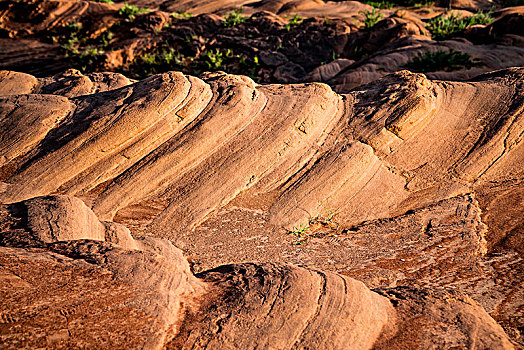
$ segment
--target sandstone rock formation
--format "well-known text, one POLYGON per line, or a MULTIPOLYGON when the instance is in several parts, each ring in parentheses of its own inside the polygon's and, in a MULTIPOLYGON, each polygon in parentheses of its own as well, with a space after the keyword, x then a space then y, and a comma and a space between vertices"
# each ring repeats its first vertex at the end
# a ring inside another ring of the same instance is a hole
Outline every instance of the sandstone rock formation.
POLYGON ((275 348, 284 349, 310 347, 336 349, 356 348, 365 349, 400 348, 407 345, 418 347, 464 347, 473 344, 480 349, 511 349, 512 345, 500 326, 475 302, 466 296, 451 292, 396 288, 373 292, 356 280, 329 272, 278 264, 245 264, 222 266, 194 277, 180 251, 166 241, 150 238, 135 241, 122 230, 116 237, 134 241, 134 248, 130 248, 111 238, 98 235, 97 228, 104 226, 80 200, 63 196, 48 196, 2 206, 0 212, 2 217, 0 257, 2 262, 1 287, 3 298, 1 314, 2 326, 0 337, 4 348, 37 347, 59 348, 84 347, 111 348, 117 347, 134 348, 275 348), (51 226, 33 224, 49 220, 50 215, 56 217, 51 226))
MULTIPOLYGON (((429 52, 458 52, 469 57, 466 66, 426 66, 428 77, 445 80, 466 80, 490 71, 524 65, 524 38, 521 32, 524 7, 503 8, 493 12, 493 23, 470 26, 442 41, 432 38, 427 26, 430 20, 446 12, 445 8, 432 7, 418 10, 402 7, 377 11, 369 5, 354 1, 327 2, 307 0, 295 1, 181 1, 137 0, 129 3, 148 9, 129 18, 119 13, 123 3, 109 4, 87 1, 32 0, 23 2, 7 0, 0 7, 2 35, 0 39, 0 68, 28 73, 37 76, 49 76, 73 67, 85 72, 117 71, 134 78, 141 79, 156 73, 178 70, 190 75, 197 75, 205 71, 225 71, 236 74, 248 74, 259 83, 292 83, 312 81, 325 82, 341 94, 394 72, 408 68, 413 59, 429 52), (244 20, 226 27, 226 20, 232 10, 242 5, 244 20), (366 18, 376 16, 376 23, 364 25, 366 18)), ((473 15, 471 11, 461 11, 461 16, 473 15)), ((457 14, 459 10, 453 9, 448 14, 457 14)))
POLYGON ((384 1, 266 0, 6 0, 0 2, 0 338, 0 348, 292 349, 524 349, 524 7, 521 0, 396 0, 384 1))
MULTIPOLYGON (((470 83, 430 81, 421 74, 401 72, 346 95, 337 95, 328 86, 320 84, 258 86, 248 78, 223 74, 210 74, 200 79, 176 73, 167 73, 105 92, 71 97, 42 94, 10 95, 9 80, 2 102, 6 117, 2 120, 3 136, 3 186, 0 198, 5 204, 53 193, 82 196, 102 219, 112 220, 119 211, 131 205, 145 204, 151 198, 161 198, 162 204, 149 225, 159 232, 180 232, 196 227, 214 210, 227 204, 242 192, 249 196, 278 193, 269 210, 274 223, 288 228, 322 214, 327 207, 337 209, 339 223, 349 226, 369 220, 397 215, 443 199, 473 191, 481 192, 491 184, 519 178, 522 174, 520 163, 522 159, 522 69, 514 69, 486 75, 470 83)), ((85 86, 93 84, 86 76, 85 86)), ((35 80, 44 86, 46 79, 35 80)), ((19 73, 2 73, 8 77, 19 73)))
POLYGON ((0 194, 5 279, 28 290, 26 294, 9 294, 2 316, 10 326, 2 336, 14 348, 22 333, 28 334, 26 344, 92 344, 98 336, 107 344, 153 347, 238 347, 318 347, 321 338, 328 348, 343 348, 347 343, 359 348, 402 348, 403 344, 448 347, 511 348, 510 340, 484 309, 507 331, 515 345, 520 342, 524 315, 522 243, 524 70, 515 68, 489 73, 467 82, 429 80, 425 75, 402 71, 339 96, 325 84, 258 85, 246 77, 211 72, 198 78, 171 71, 135 83, 114 72, 85 75, 73 70, 55 77, 37 78, 27 74, 4 71, 0 73, 1 143, 0 194), (64 274, 72 277, 76 293, 59 288, 55 278, 64 274), (183 249, 200 273, 194 278, 180 250, 157 237, 167 238, 183 249), (97 326, 79 320, 90 314, 108 318, 97 326), (104 287, 104 296, 81 299, 104 287), (111 340, 108 329, 121 331, 119 338, 111 340), (122 321, 122 314, 135 315, 129 323, 122 321), (282 228, 299 236, 295 242, 282 228), (56 300, 68 300, 64 311, 56 300), (365 282, 374 292, 347 275, 365 282), (46 305, 34 312, 32 304, 46 305))

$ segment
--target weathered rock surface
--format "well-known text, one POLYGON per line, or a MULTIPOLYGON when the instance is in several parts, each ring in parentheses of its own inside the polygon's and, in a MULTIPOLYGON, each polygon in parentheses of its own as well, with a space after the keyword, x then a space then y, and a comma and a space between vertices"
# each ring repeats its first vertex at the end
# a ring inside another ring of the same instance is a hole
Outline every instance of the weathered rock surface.
POLYGON ((524 38, 521 32, 524 7, 511 7, 495 11, 493 24, 469 26, 443 42, 432 40, 427 25, 429 19, 445 12, 445 8, 431 7, 418 11, 401 7, 370 15, 371 6, 355 1, 324 2, 320 0, 283 1, 181 1, 136 0, 129 3, 149 9, 130 18, 118 13, 123 3, 109 4, 86 1, 33 0, 24 2, 7 0, 0 7, 3 38, 0 38, 0 69, 19 71, 38 76, 56 74, 73 67, 84 72, 118 71, 138 79, 175 69, 193 76, 205 71, 224 71, 234 74, 248 74, 260 83, 294 83, 312 81, 328 83, 337 92, 342 93, 408 67, 413 59, 429 52, 453 50, 469 57, 466 66, 455 65, 452 60, 446 65, 433 67, 429 61, 426 65, 428 77, 446 80, 466 80, 490 71, 524 65, 524 38), (235 25, 225 26, 228 12, 243 5, 245 19, 235 25), (378 22, 368 29, 364 24, 367 17, 377 15, 378 22))
POLYGON ((105 92, 71 98, 41 94, 13 95, 3 97, 2 105, 8 112, 2 122, 4 132, 3 186, 0 199, 8 203, 57 192, 82 197, 102 219, 111 220, 119 210, 157 198, 163 202, 149 225, 171 236, 197 226, 214 210, 230 202, 241 192, 254 196, 274 192, 279 193, 270 210, 273 223, 289 228, 323 213, 327 209, 337 208, 339 222, 348 226, 375 219, 395 215, 456 195, 482 189, 494 183, 522 178, 522 144, 523 72, 519 68, 484 76, 471 83, 430 81, 420 74, 402 72, 345 95, 338 95, 322 84, 256 86, 249 78, 222 74, 210 74, 202 80, 177 73, 167 73, 105 92), (36 106, 39 110, 38 119, 33 119, 36 106))
POLYGON ((503 67, 524 66, 524 48, 516 46, 505 46, 494 44, 485 44, 473 45, 465 40, 432 41, 427 37, 407 37, 368 57, 364 58, 341 70, 334 77, 322 81, 332 86, 336 92, 344 93, 362 85, 373 81, 386 75, 406 68, 407 64, 415 57, 431 52, 443 51, 447 52, 451 50, 469 54, 476 64, 472 68, 455 71, 446 71, 426 72, 427 77, 432 79, 453 80, 466 80, 503 67))
MULTIPOLYGON (((224 267, 199 275, 203 282, 187 276, 190 289, 212 281, 217 289, 206 289, 194 308, 186 312, 174 305, 146 331, 153 343, 173 346, 223 343, 232 346, 257 347, 249 341, 261 341, 256 332, 281 330, 273 341, 286 349, 293 338, 305 347, 317 347, 314 339, 330 339, 333 348, 346 341, 362 347, 371 347, 376 339, 399 346, 409 334, 420 333, 417 316, 403 316, 413 330, 386 337, 391 313, 379 298, 357 283, 334 272, 356 278, 390 296, 389 288, 398 288, 415 300, 404 307, 426 313, 433 320, 441 311, 421 307, 445 298, 436 291, 446 287, 468 295, 481 305, 463 298, 445 305, 447 325, 459 309, 478 316, 463 316, 464 322, 423 336, 444 347, 475 343, 488 348, 507 345, 503 334, 488 341, 483 334, 499 334, 489 317, 476 315, 481 306, 502 324, 515 342, 520 342, 524 314, 522 245, 524 97, 524 72, 520 67, 487 74, 468 82, 432 81, 422 75, 402 71, 340 96, 324 84, 258 85, 246 77, 212 72, 197 78, 170 71, 135 83, 111 72, 85 76, 75 71, 46 79, 13 72, 0 72, 2 150, 0 198, 2 215, 2 245, 28 251, 27 270, 39 253, 80 258, 126 277, 116 278, 129 284, 140 283, 142 293, 174 293, 147 264, 143 269, 152 276, 133 279, 143 261, 155 261, 152 266, 175 264, 177 273, 188 269, 182 254, 169 243, 152 237, 168 238, 186 251, 199 271, 230 263, 262 262, 254 265, 224 267), (263 316, 263 306, 244 309, 245 305, 262 305, 257 296, 285 294, 289 285, 289 293, 314 300, 325 298, 334 310, 308 316, 306 309, 295 315, 296 297, 273 316, 263 316), (383 316, 363 313, 348 301, 355 297, 337 292, 342 279, 383 316), (367 321, 349 327, 336 303, 341 303, 367 321), (260 325, 250 339, 238 337, 245 322, 260 325), (282 227, 295 232, 302 240, 294 247, 282 227), (449 343, 445 329, 467 332, 449 343), (278 324, 292 315, 298 319, 290 329, 278 324), (426 290, 420 300, 402 287, 426 290), (314 292, 317 284, 330 284, 332 292, 314 292), (311 336, 323 323, 329 332, 311 336), (308 265, 313 268, 286 267, 289 262, 308 265), (472 323, 481 324, 477 343, 472 323), (354 330, 328 326, 329 321, 354 330), (366 335, 355 336, 357 327, 366 335)), ((154 317, 161 304, 145 307, 145 317, 154 317)))
POLYGON ((396 288, 383 290, 378 294, 367 289, 363 283, 337 274, 287 265, 271 264, 243 264, 222 266, 193 277, 180 251, 167 241, 151 238, 135 240, 137 249, 125 249, 121 245, 98 236, 89 239, 77 228, 102 225, 94 219, 85 224, 85 217, 94 218, 94 214, 76 198, 62 196, 48 196, 0 207, 2 218, 0 255, 2 296, 0 337, 4 348, 39 347, 59 348, 84 347, 111 348, 236 348, 249 349, 273 347, 283 349, 310 347, 336 349, 354 348, 365 349, 397 348, 407 344, 417 347, 464 347, 473 344, 480 349, 512 349, 512 345, 500 326, 473 300, 456 292, 396 288), (48 240, 49 227, 31 224, 49 216, 54 215, 62 233, 71 240, 48 240))

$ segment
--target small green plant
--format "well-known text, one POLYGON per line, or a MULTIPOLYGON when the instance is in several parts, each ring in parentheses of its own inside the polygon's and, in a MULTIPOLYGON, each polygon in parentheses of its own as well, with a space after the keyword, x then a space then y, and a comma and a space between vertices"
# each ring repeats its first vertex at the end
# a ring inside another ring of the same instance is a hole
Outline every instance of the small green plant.
POLYGON ((469 69, 476 64, 468 53, 459 52, 452 49, 448 51, 427 51, 424 53, 420 53, 405 65, 406 68, 414 72, 423 72, 421 73, 440 71, 452 71, 464 69, 469 69))
POLYGON ((297 239, 292 243, 295 245, 300 245, 306 243, 309 239, 309 238, 306 233, 309 227, 310 226, 306 225, 299 224, 298 226, 294 227, 293 227, 292 231, 289 232, 289 234, 295 236, 297 239))
POLYGON ((103 47, 104 48, 108 47, 110 44, 110 43, 114 36, 114 34, 112 31, 108 30, 104 32, 96 39, 96 43, 103 47))
POLYGON ((215 51, 207 51, 202 54, 202 57, 207 65, 208 69, 211 70, 215 71, 220 69, 221 68, 226 55, 222 54, 224 53, 218 49, 213 50, 215 51))
POLYGON ((298 227, 293 227, 293 229, 290 234, 298 237, 302 237, 306 232, 309 226, 307 225, 305 225, 299 224, 298 227))
POLYGON ((227 14, 223 23, 224 27, 234 27, 246 21, 247 17, 242 15, 243 11, 243 8, 237 8, 227 14))
POLYGON ((303 22, 303 18, 302 18, 296 14, 288 21, 288 22, 284 27, 285 29, 289 31, 292 28, 298 25, 303 22))
POLYGON ((166 70, 172 65, 181 65, 187 61, 187 57, 180 53, 176 50, 174 48, 168 47, 159 52, 146 54, 143 56, 141 58, 142 63, 152 66, 166 66, 166 70))
POLYGON ((334 61, 340 58, 341 56, 342 55, 338 54, 334 51, 332 53, 332 61, 334 61))
POLYGON ((92 71, 93 67, 96 67, 103 59, 104 50, 100 48, 92 46, 88 46, 82 50, 74 49, 76 50, 72 51, 67 55, 70 59, 75 68, 76 68, 83 72, 87 72, 92 71))
POLYGON ((133 5, 129 5, 126 0, 123 6, 119 9, 118 14, 121 17, 130 22, 134 21, 135 17, 140 14, 149 12, 149 8, 141 8, 133 5))
POLYGON ((172 17, 178 20, 184 20, 188 19, 192 17, 192 14, 188 12, 175 12, 171 14, 172 17))
POLYGON ((62 48, 66 50, 66 55, 74 54, 78 54, 78 49, 80 45, 83 40, 81 33, 82 25, 81 23, 75 22, 63 27, 59 29, 58 37, 53 37, 54 41, 59 41, 63 43, 62 48))
POLYGON ((242 72, 249 72, 246 74, 254 80, 256 78, 256 74, 260 66, 259 60, 258 56, 254 56, 253 60, 252 62, 248 60, 245 56, 239 55, 238 56, 238 63, 240 68, 242 72))
POLYGON ((494 21, 490 11, 486 13, 479 11, 476 13, 467 17, 461 18, 456 14, 452 12, 447 16, 441 15, 431 19, 426 26, 426 27, 431 33, 432 38, 436 40, 444 40, 452 37, 461 32, 465 29, 473 25, 480 24, 488 24, 494 21))
POLYGON ((193 41, 197 38, 195 35, 189 35, 185 37, 184 40, 187 43, 189 43, 193 41))
POLYGON ((370 29, 383 17, 382 13, 381 13, 374 8, 370 11, 361 12, 364 16, 365 17, 364 21, 364 25, 365 29, 370 29))
POLYGON ((96 47, 88 47, 79 55, 80 59, 82 59, 96 56, 100 54, 103 54, 104 52, 103 50, 96 47))
POLYGON ((111 0, 89 0, 91 1, 98 2, 102 3, 113 4, 113 1, 111 0))
POLYGON ((318 215, 309 219, 308 224, 304 225, 300 224, 292 229, 289 233, 297 238, 293 243, 295 245, 300 245, 308 242, 310 238, 320 238, 337 235, 342 230, 339 224, 335 221, 334 217, 338 214, 336 210, 327 210, 326 215, 318 215))
POLYGON ((65 44, 61 46, 63 47, 62 48, 66 50, 66 55, 74 54, 78 54, 78 48, 79 40, 77 37, 73 37, 73 38, 67 40, 65 44))
POLYGON ((141 57, 142 62, 145 64, 149 65, 153 65, 157 63, 157 54, 153 53, 149 53, 142 56, 141 57))

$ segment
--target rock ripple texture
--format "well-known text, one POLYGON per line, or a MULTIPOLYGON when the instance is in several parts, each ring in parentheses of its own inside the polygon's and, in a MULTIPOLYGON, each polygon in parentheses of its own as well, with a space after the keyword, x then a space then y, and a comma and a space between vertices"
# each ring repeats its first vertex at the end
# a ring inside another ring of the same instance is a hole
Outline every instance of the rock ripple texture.
POLYGON ((91 345, 102 338, 107 347, 127 343, 126 347, 227 348, 371 348, 432 347, 512 348, 507 335, 483 308, 506 327, 516 342, 520 341, 523 315, 522 251, 524 154, 524 69, 514 68, 486 74, 467 82, 435 81, 403 70, 342 95, 323 83, 258 85, 247 77, 210 72, 197 78, 177 72, 162 73, 135 83, 118 74, 100 73, 85 76, 76 71, 45 79, 11 71, 0 71, 0 150, 1 240, 6 301, 2 313, 4 342, 12 347, 91 345), (237 264, 222 266, 193 276, 181 252, 163 237, 176 242, 200 235, 202 224, 235 203, 258 204, 273 229, 298 227, 337 210, 337 221, 351 240, 346 252, 353 252, 344 276, 331 272, 279 263, 237 264), (106 319, 105 323, 81 321, 87 314, 106 319), (375 288, 375 293, 347 275, 360 279, 375 288), (120 224, 131 218, 131 230, 120 224), (400 261, 411 263, 395 271, 400 261), (458 292, 441 289, 452 285, 458 292), (133 315, 128 323, 121 315, 133 315), (71 306, 60 310, 60 302, 71 306), (96 298, 99 289, 107 293, 96 298))
POLYGON ((243 264, 222 266, 193 277, 181 252, 168 241, 150 238, 133 240, 125 230, 102 238, 97 230, 105 225, 97 220, 93 212, 78 199, 65 196, 45 196, 0 207, 2 218, 0 256, 2 271, 0 277, 3 302, 0 311, 2 326, 0 337, 4 348, 42 347, 55 348, 185 348, 262 349, 271 348, 382 349, 418 341, 409 337, 417 331, 424 337, 418 345, 424 348, 434 345, 441 347, 474 345, 480 349, 512 349, 512 345, 502 329, 477 303, 463 295, 442 291, 390 289, 374 293, 362 283, 348 277, 295 266, 274 264, 243 264), (50 215, 54 216, 53 224, 67 240, 48 235, 53 228, 32 224, 50 215), (422 321, 432 327, 421 332, 422 321))

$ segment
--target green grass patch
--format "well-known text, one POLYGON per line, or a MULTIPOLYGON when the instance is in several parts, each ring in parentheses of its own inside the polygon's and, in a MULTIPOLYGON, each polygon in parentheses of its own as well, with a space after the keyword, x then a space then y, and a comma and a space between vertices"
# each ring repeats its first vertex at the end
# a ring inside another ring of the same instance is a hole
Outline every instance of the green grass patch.
POLYGON ((186 20, 192 17, 192 14, 188 12, 175 12, 170 15, 175 19, 180 20, 186 20))
POLYGON ((458 70, 469 69, 476 65, 477 63, 473 61, 468 53, 452 50, 446 51, 427 51, 424 53, 420 53, 405 65, 406 68, 414 72, 419 72, 423 73, 427 72, 446 71, 454 71, 458 70))
POLYGON ((394 7, 410 7, 419 8, 433 5, 435 0, 378 0, 380 1, 374 0, 360 0, 361 3, 367 4, 374 7, 380 9, 390 9, 394 7))
POLYGON ((295 14, 288 22, 289 23, 285 24, 284 28, 289 31, 292 28, 298 25, 303 22, 303 18, 299 16, 297 15, 299 14, 295 14))
POLYGON ((123 6, 119 9, 118 14, 121 17, 125 20, 130 22, 134 21, 134 20, 137 15, 149 12, 149 8, 141 8, 133 5, 129 5, 126 1, 123 6))
POLYGON ((473 25, 480 24, 488 24, 493 22, 494 20, 491 15, 491 11, 484 13, 482 10, 470 16, 459 19, 458 15, 452 12, 448 16, 442 15, 438 16, 430 20, 426 26, 426 27, 431 33, 432 38, 436 40, 445 40, 450 38, 461 32, 465 29, 473 25))
POLYGON ((370 29, 383 18, 383 14, 379 11, 374 8, 370 11, 361 12, 364 16, 364 21, 363 21, 365 29, 370 29))
POLYGON ((163 47, 154 49, 150 52, 140 57, 136 58, 132 64, 127 68, 123 72, 132 77, 141 79, 151 75, 168 71, 176 70, 195 75, 207 71, 224 71, 235 74, 245 74, 255 79, 260 65, 257 57, 250 58, 241 54, 235 54, 232 49, 227 49, 215 48, 206 50, 195 56, 190 56, 170 46, 163 47))
POLYGON ((243 8, 237 8, 227 14, 223 23, 224 27, 234 27, 246 21, 247 17, 242 14, 243 12, 243 8))

